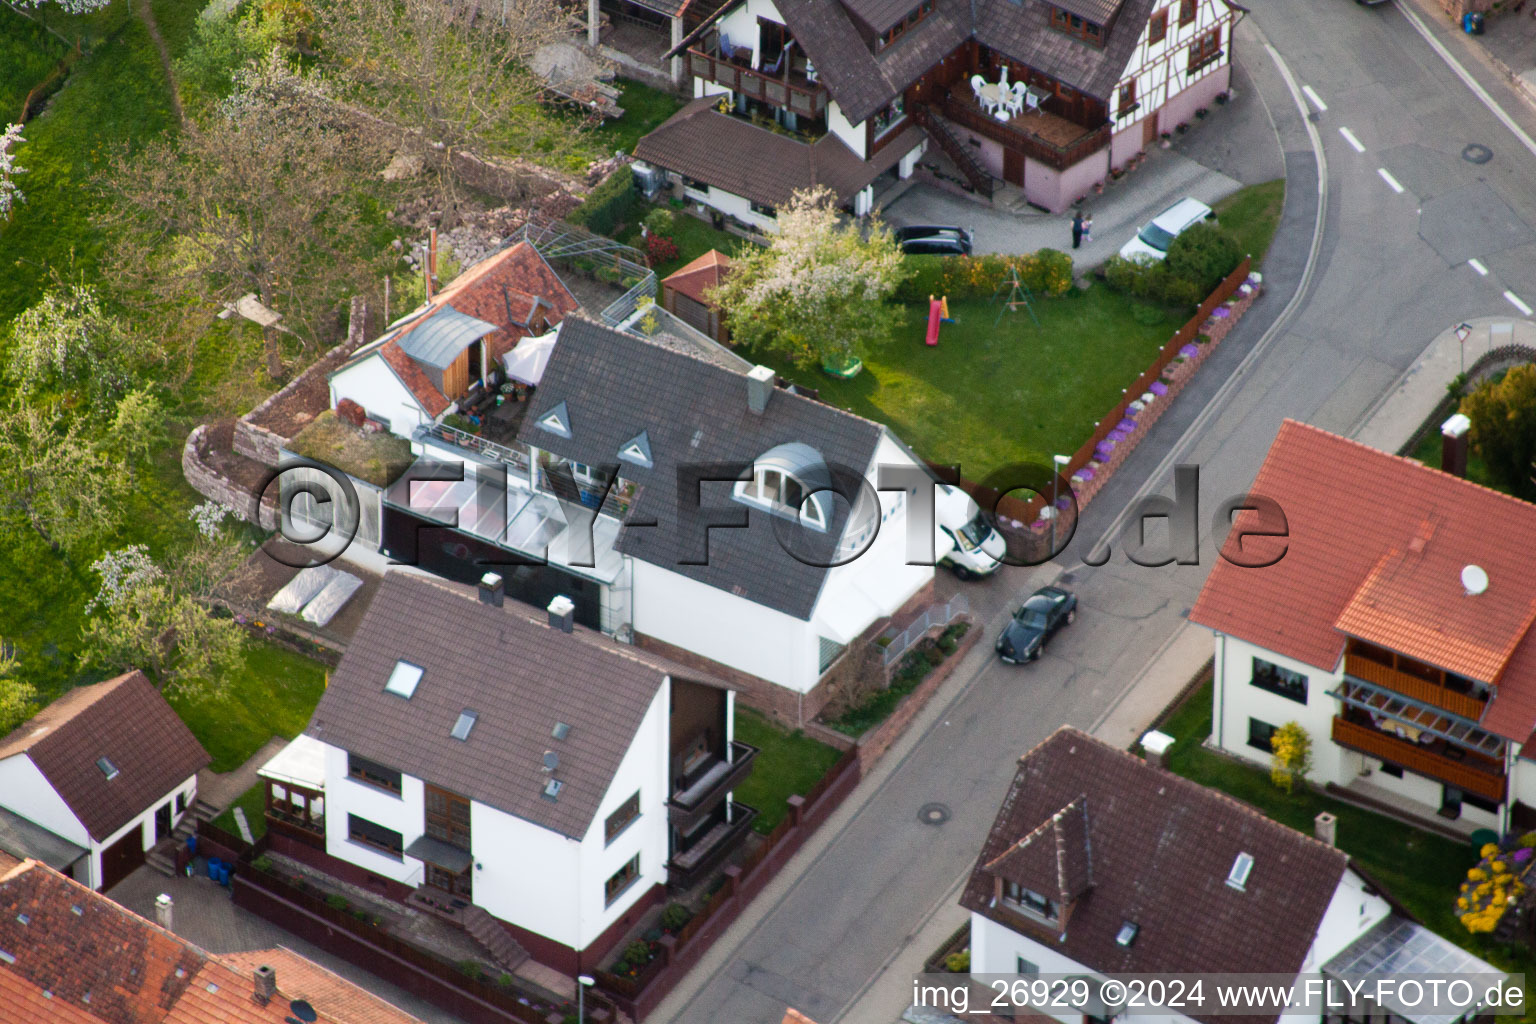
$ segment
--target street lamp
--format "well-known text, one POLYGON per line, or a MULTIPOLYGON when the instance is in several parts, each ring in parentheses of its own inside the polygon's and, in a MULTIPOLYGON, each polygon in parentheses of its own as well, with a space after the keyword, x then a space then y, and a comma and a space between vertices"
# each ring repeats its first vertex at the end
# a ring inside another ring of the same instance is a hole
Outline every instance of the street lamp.
POLYGON ((595 978, 589 975, 581 975, 577 977, 578 984, 578 1024, 585 1024, 584 1001, 585 990, 595 984, 595 978))
POLYGON ((1056 524, 1059 513, 1058 501, 1059 481, 1062 471, 1071 461, 1069 456, 1061 455, 1053 455, 1053 462, 1056 468, 1052 479, 1051 526, 1050 555, 1054 558, 1056 554, 1056 524))
POLYGON ((1465 343, 1473 328, 1469 323, 1463 322, 1454 329, 1459 342, 1460 353, 1461 373, 1465 374, 1465 343))

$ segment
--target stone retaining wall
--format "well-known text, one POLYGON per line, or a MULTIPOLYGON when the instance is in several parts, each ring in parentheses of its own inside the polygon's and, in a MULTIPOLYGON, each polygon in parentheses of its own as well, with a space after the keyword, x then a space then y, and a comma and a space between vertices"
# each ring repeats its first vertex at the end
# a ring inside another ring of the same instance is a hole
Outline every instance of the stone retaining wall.
POLYGON ((228 506, 247 521, 269 530, 276 530, 278 506, 275 489, 262 493, 258 509, 259 480, 250 477, 249 473, 237 473, 231 465, 234 459, 244 460, 250 467, 256 465, 241 455, 218 451, 216 439, 221 433, 232 432, 232 426, 227 424, 200 424, 189 435, 184 445, 181 462, 183 474, 190 486, 205 497, 228 506))

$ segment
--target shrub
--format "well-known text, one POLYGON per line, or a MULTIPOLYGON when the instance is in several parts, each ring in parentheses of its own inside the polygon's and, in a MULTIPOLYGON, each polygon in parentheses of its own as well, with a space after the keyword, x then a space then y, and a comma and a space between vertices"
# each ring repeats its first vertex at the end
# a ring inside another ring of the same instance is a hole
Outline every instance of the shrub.
POLYGON ((496 977, 496 985, 502 989, 510 989, 514 987, 516 983, 515 977, 509 973, 503 972, 496 977))
POLYGON ((946 628, 941 635, 941 641, 946 640, 951 641, 956 643, 968 633, 971 623, 961 621, 953 624, 946 628))
POLYGON ((595 188, 581 204, 566 218, 571 223, 581 225, 598 234, 612 235, 620 224, 626 223, 633 215, 640 201, 640 197, 633 187, 633 173, 629 164, 619 168, 595 188))
POLYGON ((480 980, 483 975, 483 969, 481 965, 478 961, 471 959, 457 961, 456 967, 462 974, 471 979, 480 980))
POLYGON ((652 958, 651 946, 642 940, 634 940, 624 947, 622 958, 633 966, 638 967, 648 963, 652 958))
POLYGON ((947 955, 944 962, 946 970, 953 973, 969 973, 971 959, 969 949, 947 955))
POLYGON ((1070 255, 1056 250, 1042 249, 1035 253, 1023 255, 986 254, 973 256, 912 255, 904 257, 905 279, 896 291, 897 300, 907 302, 926 302, 929 296, 946 296, 952 300, 989 298, 1008 282, 1010 270, 1017 270, 1021 283, 1037 295, 1060 296, 1072 287, 1072 263, 1070 255))
POLYGON ((1271 738, 1272 758, 1270 773, 1272 783, 1287 793, 1291 793, 1299 781, 1304 784, 1306 775, 1311 765, 1311 741, 1307 732, 1297 721, 1284 723, 1271 738))
POLYGON ((652 235, 670 235, 675 228, 676 216, 671 210, 665 207, 656 207, 646 214, 642 222, 652 235))
MULTIPOLYGON (((646 250, 649 264, 653 267, 678 258, 680 251, 678 246, 672 238, 661 234, 651 233, 646 239, 646 250)), ((660 210, 656 212, 667 212, 660 210)))
POLYGON ((662 927, 669 932, 677 932, 687 925, 694 915, 684 904, 674 902, 669 904, 662 912, 661 921, 662 927))
POLYGON ((362 908, 353 908, 351 913, 354 918, 362 922, 367 923, 369 922, 370 918, 369 914, 362 908))
POLYGON ((1241 263, 1242 255, 1239 244, 1231 234, 1216 224, 1202 222, 1191 226, 1175 238, 1169 247, 1165 264, 1170 275, 1192 282, 1196 285, 1201 296, 1208 294, 1241 263))
POLYGON ((331 894, 325 897, 325 903, 334 910, 345 911, 348 907, 348 900, 339 894, 331 894))
POLYGON ((478 433, 478 427, 465 416, 458 413, 453 413, 444 417, 442 421, 444 425, 459 430, 470 433, 478 433))
POLYGON ((931 666, 937 666, 945 659, 946 653, 935 643, 934 645, 926 648, 922 652, 924 657, 931 666))
POLYGON ((271 873, 273 866, 273 862, 269 856, 265 855, 261 855, 254 860, 252 865, 257 871, 265 873, 271 873))
POLYGON ((1131 306, 1131 317, 1137 323, 1144 326, 1154 326, 1166 320, 1166 314, 1159 308, 1138 302, 1131 306))
POLYGON ((1472 422, 1470 437, 1472 448, 1484 461, 1493 477, 1517 496, 1528 500, 1536 496, 1531 477, 1531 467, 1536 456, 1536 365, 1524 364, 1513 367, 1501 377, 1491 378, 1479 383, 1460 403, 1459 411, 1469 416, 1472 422))

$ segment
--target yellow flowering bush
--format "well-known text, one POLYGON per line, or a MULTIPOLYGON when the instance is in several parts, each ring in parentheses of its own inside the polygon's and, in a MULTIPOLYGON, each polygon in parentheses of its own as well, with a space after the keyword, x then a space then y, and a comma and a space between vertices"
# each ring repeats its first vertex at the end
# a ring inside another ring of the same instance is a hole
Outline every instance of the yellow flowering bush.
POLYGON ((1311 742, 1308 733, 1297 721, 1285 723, 1271 737, 1272 760, 1270 774, 1272 783, 1287 793, 1292 792, 1298 782, 1304 782, 1311 765, 1311 742))
MULTIPOLYGON (((1455 901, 1456 913, 1463 926, 1472 934, 1490 933, 1497 927, 1505 912, 1526 890, 1525 883, 1512 872, 1510 859, 1505 858, 1497 845, 1489 843, 1480 848, 1481 862, 1468 870, 1466 880, 1460 885, 1460 893, 1455 901)), ((1523 870, 1529 870, 1529 854, 1515 859, 1525 859, 1528 863, 1523 870)))

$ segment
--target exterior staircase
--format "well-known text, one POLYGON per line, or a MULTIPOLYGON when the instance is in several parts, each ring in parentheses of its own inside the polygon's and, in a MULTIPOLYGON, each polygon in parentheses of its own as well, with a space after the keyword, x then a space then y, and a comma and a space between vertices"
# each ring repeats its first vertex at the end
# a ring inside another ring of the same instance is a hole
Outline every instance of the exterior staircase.
POLYGON ((459 911, 458 915, 465 929, 491 956, 496 963, 508 972, 514 971, 530 958, 529 954, 494 917, 477 905, 471 904, 459 911))
POLYGON ((219 809, 206 802, 199 796, 188 812, 184 814, 168 839, 162 841, 146 854, 146 862, 166 877, 176 877, 175 859, 177 850, 185 846, 186 837, 194 833, 200 821, 210 821, 220 813, 219 809))
POLYGON ((945 121, 924 104, 913 104, 911 113, 916 122, 954 163, 978 194, 990 200, 993 195, 995 184, 991 175, 970 150, 953 132, 945 121))

